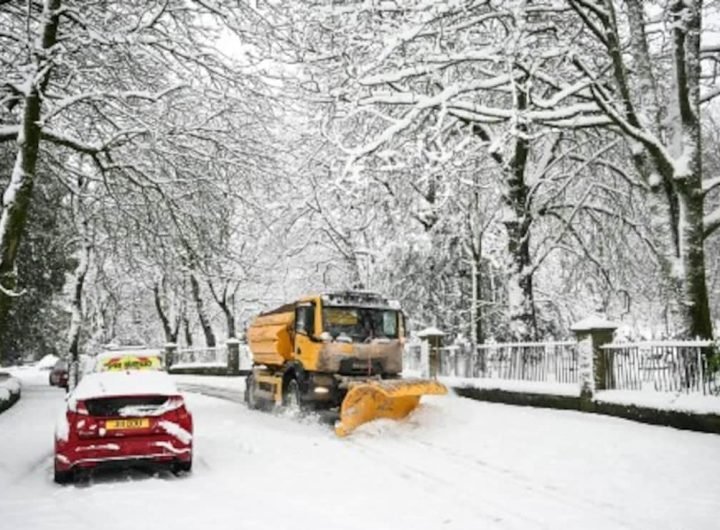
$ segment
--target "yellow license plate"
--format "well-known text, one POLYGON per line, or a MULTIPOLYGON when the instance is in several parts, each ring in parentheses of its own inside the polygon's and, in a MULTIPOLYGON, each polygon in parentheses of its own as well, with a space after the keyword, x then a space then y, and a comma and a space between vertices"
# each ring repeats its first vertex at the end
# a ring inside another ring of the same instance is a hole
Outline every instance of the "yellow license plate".
POLYGON ((105 426, 106 430, 134 429, 139 429, 148 428, 150 423, 148 418, 138 418, 136 419, 132 419, 110 420, 106 421, 105 426))

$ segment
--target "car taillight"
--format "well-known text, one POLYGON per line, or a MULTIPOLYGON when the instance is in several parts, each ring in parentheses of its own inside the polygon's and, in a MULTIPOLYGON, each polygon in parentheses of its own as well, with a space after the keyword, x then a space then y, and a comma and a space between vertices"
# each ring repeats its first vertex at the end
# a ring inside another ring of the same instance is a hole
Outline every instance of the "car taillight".
POLYGON ((170 409, 175 420, 181 427, 189 432, 192 432, 192 418, 189 412, 185 406, 184 399, 180 396, 171 397, 167 405, 170 409))
POLYGON ((75 413, 79 415, 81 415, 88 416, 89 414, 87 407, 84 401, 77 401, 75 407, 75 413))
POLYGON ((171 396, 167 401, 163 407, 168 411, 172 411, 184 408, 184 399, 180 396, 171 396))
POLYGON ((68 401, 68 410, 73 413, 86 416, 90 414, 89 413, 87 407, 84 401, 76 400, 71 397, 68 401))

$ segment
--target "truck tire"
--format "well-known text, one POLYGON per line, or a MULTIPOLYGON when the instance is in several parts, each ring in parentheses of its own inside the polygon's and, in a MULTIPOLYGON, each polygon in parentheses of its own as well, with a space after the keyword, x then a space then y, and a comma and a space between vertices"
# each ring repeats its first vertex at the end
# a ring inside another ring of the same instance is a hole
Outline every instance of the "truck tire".
POLYGON ((300 387, 297 379, 293 378, 287 382, 283 396, 283 405, 288 411, 300 413, 303 408, 301 397, 300 387))
POLYGON ((251 374, 246 378, 245 401, 249 409, 254 410, 261 409, 255 392, 255 383, 254 378, 251 374))

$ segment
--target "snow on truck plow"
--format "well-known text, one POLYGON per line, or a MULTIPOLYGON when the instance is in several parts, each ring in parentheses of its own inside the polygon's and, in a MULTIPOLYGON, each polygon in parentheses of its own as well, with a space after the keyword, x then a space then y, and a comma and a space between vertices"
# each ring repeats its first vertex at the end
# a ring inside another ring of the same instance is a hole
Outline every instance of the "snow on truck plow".
POLYGON ((446 394, 446 387, 433 380, 401 379, 402 353, 405 331, 404 317, 397 304, 375 294, 364 292, 349 291, 307 297, 259 315, 248 329, 248 341, 253 357, 253 368, 247 380, 245 398, 250 408, 268 408, 278 405, 294 408, 340 409, 340 417, 335 429, 338 436, 345 436, 360 425, 377 418, 402 419, 417 407, 422 394, 446 394))

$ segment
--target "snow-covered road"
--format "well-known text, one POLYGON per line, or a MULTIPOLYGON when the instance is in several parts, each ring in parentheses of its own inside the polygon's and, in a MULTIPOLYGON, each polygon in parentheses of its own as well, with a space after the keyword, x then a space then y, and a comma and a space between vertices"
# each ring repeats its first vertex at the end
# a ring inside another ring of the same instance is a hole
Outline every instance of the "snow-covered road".
MULTIPOLYGON (((196 456, 193 474, 179 478, 165 472, 154 476, 133 472, 97 476, 85 485, 59 487, 51 481, 51 446, 54 418, 63 405, 63 392, 40 381, 26 383, 20 403, 0 416, 0 527, 4 530, 60 529, 66 530, 131 529, 354 529, 511 529, 560 528, 717 529, 720 506, 720 437, 644 425, 607 417, 475 402, 456 397, 427 399, 414 415, 402 423, 379 422, 365 426, 348 439, 337 439, 327 424, 250 411, 244 405, 225 399, 187 394, 196 422, 196 456)), ((240 397, 229 388, 226 397, 240 397)))

